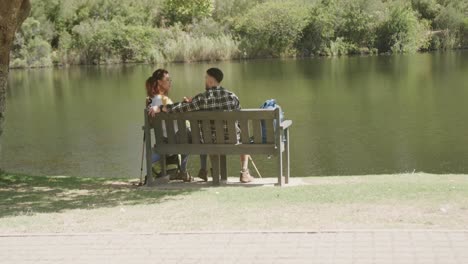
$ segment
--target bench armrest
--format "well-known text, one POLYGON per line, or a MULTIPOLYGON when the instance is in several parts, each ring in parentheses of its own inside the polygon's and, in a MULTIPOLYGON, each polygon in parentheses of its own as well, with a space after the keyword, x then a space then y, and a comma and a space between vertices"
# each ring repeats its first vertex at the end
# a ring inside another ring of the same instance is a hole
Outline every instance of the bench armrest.
POLYGON ((292 124, 292 120, 285 120, 280 124, 280 128, 285 129, 289 128, 292 124))

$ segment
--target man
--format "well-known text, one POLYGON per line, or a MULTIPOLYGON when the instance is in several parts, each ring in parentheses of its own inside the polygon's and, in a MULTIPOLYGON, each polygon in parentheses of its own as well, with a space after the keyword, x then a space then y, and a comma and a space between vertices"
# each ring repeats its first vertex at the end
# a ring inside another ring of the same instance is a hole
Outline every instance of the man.
MULTIPOLYGON (((202 111, 222 110, 231 111, 239 110, 241 109, 238 97, 233 93, 225 89, 220 85, 224 76, 221 70, 217 68, 211 68, 206 71, 205 84, 206 91, 197 95, 192 98, 185 98, 184 101, 159 107, 152 107, 149 113, 153 116, 160 112, 175 113, 179 112, 202 111)), ((248 155, 245 154, 240 156, 241 163, 240 182, 245 183, 251 182, 253 178, 250 174, 248 168, 248 155)), ((202 158, 202 168, 200 172, 204 169, 206 173, 206 160, 205 165, 202 158)))

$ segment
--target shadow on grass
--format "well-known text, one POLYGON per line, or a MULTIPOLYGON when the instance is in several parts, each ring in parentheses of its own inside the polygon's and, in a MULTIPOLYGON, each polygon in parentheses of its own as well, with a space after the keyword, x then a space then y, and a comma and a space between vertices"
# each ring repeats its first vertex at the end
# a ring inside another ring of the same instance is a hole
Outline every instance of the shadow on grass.
POLYGON ((200 190, 198 189, 184 189, 162 190, 150 188, 143 188, 132 185, 129 180, 123 179, 88 178, 59 176, 40 176, 18 175, 0 172, 0 218, 11 216, 24 215, 32 215, 36 213, 41 213, 60 212, 71 209, 90 209, 106 207, 112 207, 120 205, 129 205, 159 203, 173 199, 180 195, 187 194, 200 190))

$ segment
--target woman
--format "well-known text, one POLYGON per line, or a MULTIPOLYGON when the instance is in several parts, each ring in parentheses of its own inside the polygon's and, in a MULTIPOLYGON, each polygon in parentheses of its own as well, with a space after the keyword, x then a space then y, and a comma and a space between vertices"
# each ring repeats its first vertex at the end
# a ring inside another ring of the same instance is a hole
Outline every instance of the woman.
MULTIPOLYGON (((167 96, 171 88, 171 81, 168 70, 162 69, 157 69, 153 74, 146 82, 147 98, 147 107, 151 108, 156 107, 163 106, 169 104, 173 104, 172 100, 167 96)), ((167 175, 156 179, 161 182, 169 181, 171 179, 178 179, 186 181, 191 181, 191 177, 187 171, 188 155, 181 154, 181 162, 180 171, 175 178, 171 178, 167 175)), ((152 153, 152 162, 155 163, 161 159, 160 155, 156 153, 152 153)), ((167 137, 167 133, 166 128, 164 123, 163 126, 163 133, 164 137, 167 137)), ((177 122, 174 122, 174 127, 176 134, 178 131, 177 122)))

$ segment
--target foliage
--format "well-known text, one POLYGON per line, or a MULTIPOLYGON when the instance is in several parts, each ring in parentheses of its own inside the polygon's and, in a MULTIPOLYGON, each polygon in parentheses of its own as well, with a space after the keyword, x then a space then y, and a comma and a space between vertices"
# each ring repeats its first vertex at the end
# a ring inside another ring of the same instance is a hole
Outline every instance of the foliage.
POLYGON ((419 20, 416 12, 404 5, 397 4, 390 7, 388 18, 378 27, 376 33, 377 37, 376 44, 379 52, 392 52, 396 53, 403 52, 415 52, 421 49, 429 47, 429 32, 430 28, 427 20, 419 20))
POLYGON ((73 28, 72 32, 76 38, 75 47, 82 52, 81 57, 82 62, 87 63, 98 63, 111 61, 134 62, 145 62, 149 56, 156 36, 156 31, 152 28, 134 25, 126 25, 122 22, 118 20, 107 21, 101 20, 86 20, 73 28))
POLYGON ((11 54, 11 67, 39 67, 52 65, 145 62, 153 63, 175 61, 223 60, 232 58, 327 55, 332 56, 381 52, 415 52, 420 50, 461 48, 468 46, 468 0, 282 0, 87 0, 31 0, 32 12, 17 34, 11 54))
POLYGON ((242 16, 236 26, 236 30, 242 38, 243 46, 249 57, 256 56, 279 56, 290 53, 294 44, 301 36, 303 31, 309 20, 308 10, 303 6, 298 5, 294 2, 266 2, 255 7, 242 16))
POLYGON ((333 55, 355 53, 360 53, 361 48, 365 48, 369 51, 372 47, 375 37, 375 29, 378 18, 378 12, 375 11, 380 7, 381 2, 368 0, 348 1, 331 0, 327 1, 319 1, 311 10, 311 21, 304 30, 302 39, 297 43, 297 47, 302 55, 333 55))
POLYGON ((163 12, 165 17, 168 19, 170 24, 179 23, 188 24, 195 20, 206 18, 211 16, 213 9, 213 4, 211 0, 165 0, 164 5, 163 12))
POLYGON ((52 36, 49 25, 42 26, 40 22, 33 18, 27 18, 23 24, 20 31, 16 35, 11 54, 13 58, 11 65, 12 68, 29 66, 34 67, 50 66, 52 65, 50 40, 52 36))
POLYGON ((222 23, 231 26, 235 24, 235 22, 251 9, 260 3, 266 2, 263 0, 214 0, 213 18, 222 23))

